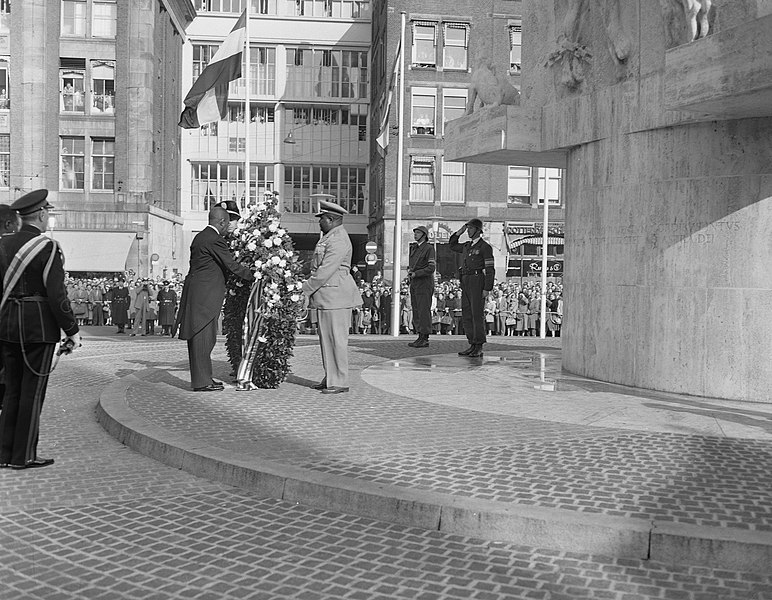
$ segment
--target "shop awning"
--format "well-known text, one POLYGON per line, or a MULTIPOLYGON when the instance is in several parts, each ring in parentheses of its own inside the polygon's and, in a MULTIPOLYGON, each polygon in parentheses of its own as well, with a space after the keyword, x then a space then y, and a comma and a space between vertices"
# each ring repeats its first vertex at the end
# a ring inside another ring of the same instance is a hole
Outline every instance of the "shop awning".
MULTIPOLYGON (((510 251, 524 244, 528 244, 541 245, 543 242, 543 236, 529 236, 512 241, 509 247, 510 251)), ((548 236, 547 239, 547 243, 553 245, 564 245, 564 237, 548 236)))
POLYGON ((55 231, 46 233, 59 243, 63 251, 65 259, 65 270, 70 272, 83 271, 108 272, 122 272, 126 270, 126 263, 129 250, 136 236, 134 232, 63 231, 55 231))

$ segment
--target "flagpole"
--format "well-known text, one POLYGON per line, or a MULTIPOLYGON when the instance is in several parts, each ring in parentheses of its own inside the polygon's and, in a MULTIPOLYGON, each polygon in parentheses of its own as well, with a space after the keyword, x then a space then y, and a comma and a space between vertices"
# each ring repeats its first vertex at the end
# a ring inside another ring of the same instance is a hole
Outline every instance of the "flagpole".
POLYGON ((250 101, 251 84, 250 71, 251 64, 250 63, 250 6, 251 2, 247 0, 245 11, 246 16, 245 23, 245 60, 246 64, 245 85, 245 106, 244 110, 245 136, 245 195, 245 204, 248 208, 250 204, 250 152, 251 148, 250 137, 251 110, 250 101))
POLYGON ((399 69, 398 133, 397 174, 396 204, 393 249, 392 314, 392 337, 398 337, 400 333, 400 307, 401 285, 401 247, 402 227, 403 163, 404 137, 403 133, 404 91, 405 71, 404 64, 406 13, 402 10, 401 18, 399 69))
POLYGON ((546 303, 547 299, 546 294, 547 275, 548 235, 548 217, 549 195, 547 191, 547 184, 548 178, 545 173, 544 203, 543 212, 542 260, 541 287, 542 293, 540 311, 541 316, 540 331, 540 336, 542 339, 546 337, 546 303))

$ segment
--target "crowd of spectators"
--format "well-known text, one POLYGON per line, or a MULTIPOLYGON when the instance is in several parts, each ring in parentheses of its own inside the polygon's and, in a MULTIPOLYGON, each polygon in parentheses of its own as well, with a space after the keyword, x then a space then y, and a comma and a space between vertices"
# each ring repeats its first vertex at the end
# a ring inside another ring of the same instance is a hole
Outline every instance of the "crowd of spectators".
MULTIPOLYGON (((537 336, 540 332, 541 322, 541 280, 526 280, 522 282, 509 281, 496 284, 488 297, 485 308, 488 335, 517 336, 537 336)), ((350 332, 354 334, 391 334, 392 302, 392 288, 378 275, 370 282, 364 282, 352 271, 362 294, 362 307, 353 310, 350 332)), ((436 284, 432 304, 432 334, 437 335, 453 334, 463 335, 460 280, 450 279, 436 284)), ((560 336, 563 310, 562 287, 561 283, 547 282, 546 320, 545 327, 548 336, 560 336)), ((405 334, 414 333, 409 286, 406 279, 402 284, 400 293, 399 332, 405 334)), ((301 332, 315 333, 317 326, 312 312, 301 326, 301 332)))

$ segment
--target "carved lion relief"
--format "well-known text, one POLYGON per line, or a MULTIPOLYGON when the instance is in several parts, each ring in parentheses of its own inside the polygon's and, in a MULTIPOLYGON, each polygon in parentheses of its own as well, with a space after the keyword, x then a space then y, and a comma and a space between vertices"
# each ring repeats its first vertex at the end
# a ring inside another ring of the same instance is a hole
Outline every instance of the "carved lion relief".
POLYGON ((496 73, 495 65, 488 59, 481 59, 473 70, 471 78, 471 83, 467 105, 466 114, 473 114, 476 100, 480 99, 480 106, 516 105, 520 103, 520 95, 517 89, 513 87, 506 77, 496 73))

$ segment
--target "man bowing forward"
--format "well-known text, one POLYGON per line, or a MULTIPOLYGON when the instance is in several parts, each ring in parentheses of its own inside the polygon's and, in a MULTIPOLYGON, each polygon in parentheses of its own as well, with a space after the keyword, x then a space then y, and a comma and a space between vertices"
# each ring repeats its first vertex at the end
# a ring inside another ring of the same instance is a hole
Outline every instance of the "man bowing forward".
POLYGON ((222 382, 213 381, 211 355, 216 342, 217 320, 222 308, 226 290, 226 277, 229 271, 250 282, 254 279, 250 269, 237 263, 222 236, 230 229, 229 224, 238 221, 237 214, 231 219, 224 208, 217 206, 210 210, 207 227, 197 234, 193 240, 190 251, 190 268, 184 284, 177 320, 180 328, 179 338, 187 341, 192 388, 197 392, 219 391, 225 388, 222 382))

